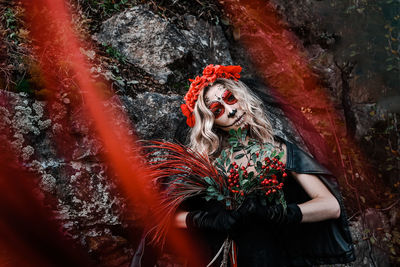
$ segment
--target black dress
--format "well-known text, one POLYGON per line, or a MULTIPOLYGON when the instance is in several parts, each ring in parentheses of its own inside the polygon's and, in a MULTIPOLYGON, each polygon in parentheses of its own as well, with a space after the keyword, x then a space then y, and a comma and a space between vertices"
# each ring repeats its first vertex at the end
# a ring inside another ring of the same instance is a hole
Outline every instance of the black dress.
MULTIPOLYGON (((231 237, 235 242, 237 250, 237 256, 238 266, 270 267, 275 266, 288 266, 288 262, 283 253, 282 234, 281 228, 273 225, 271 225, 247 218, 246 223, 241 225, 239 230, 235 235, 231 237)), ((227 235, 218 232, 197 230, 191 230, 189 234, 192 236, 192 243, 201 244, 201 248, 203 252, 204 262, 204 267, 211 261, 218 252, 222 245, 227 235)), ((207 202, 200 197, 197 197, 185 202, 181 208, 187 211, 208 209, 215 203, 211 201, 207 202)), ((211 266, 220 266, 223 257, 221 253, 211 266)), ((196 265, 189 262, 188 266, 196 265)))

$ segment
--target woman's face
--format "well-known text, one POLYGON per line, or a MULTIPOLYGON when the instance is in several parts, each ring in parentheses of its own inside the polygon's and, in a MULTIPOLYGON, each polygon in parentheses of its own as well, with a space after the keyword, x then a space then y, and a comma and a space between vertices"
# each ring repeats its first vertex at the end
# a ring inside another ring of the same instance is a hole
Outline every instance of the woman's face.
POLYGON ((232 93, 221 84, 216 84, 209 88, 205 95, 205 104, 211 111, 215 115, 214 124, 223 130, 228 131, 232 129, 237 130, 240 126, 243 130, 247 125, 247 117, 239 102, 232 93))

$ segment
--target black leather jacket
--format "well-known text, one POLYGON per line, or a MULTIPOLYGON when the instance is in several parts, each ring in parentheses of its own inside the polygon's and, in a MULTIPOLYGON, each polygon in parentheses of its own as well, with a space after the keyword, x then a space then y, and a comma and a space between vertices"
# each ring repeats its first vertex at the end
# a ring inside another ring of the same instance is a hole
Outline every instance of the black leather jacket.
MULTIPOLYGON (((295 228, 290 228, 285 231, 286 242, 284 242, 285 252, 290 259, 292 265, 312 265, 342 263, 347 263, 355 260, 355 254, 347 218, 346 212, 341 194, 336 179, 331 172, 326 169, 307 153, 294 144, 283 140, 287 148, 287 162, 286 169, 299 173, 314 174, 324 183, 339 202, 341 213, 339 218, 310 223, 301 223, 295 228)), ((297 182, 291 184, 285 185, 286 189, 287 203, 302 203, 311 199, 297 182)))
MULTIPOLYGON (((286 144, 287 150, 287 160, 286 169, 298 173, 306 173, 316 175, 328 188, 337 199, 340 205, 341 214, 339 218, 319 222, 305 223, 285 228, 279 228, 257 224, 246 227, 242 233, 235 237, 238 247, 238 266, 307 266, 324 264, 347 263, 355 260, 354 248, 349 228, 345 209, 340 191, 335 178, 332 173, 322 166, 307 153, 294 144, 281 139, 286 144)), ((311 199, 301 186, 293 179, 287 179, 284 188, 286 202, 301 204, 311 199)), ((210 261, 226 237, 215 233, 203 233, 203 241, 208 245, 210 261)), ((133 259, 131 267, 141 266, 140 262, 145 244, 143 239, 133 259)), ((208 204, 204 201, 198 200, 186 206, 188 210, 195 209, 208 204)), ((220 266, 218 262, 212 266, 220 266)))

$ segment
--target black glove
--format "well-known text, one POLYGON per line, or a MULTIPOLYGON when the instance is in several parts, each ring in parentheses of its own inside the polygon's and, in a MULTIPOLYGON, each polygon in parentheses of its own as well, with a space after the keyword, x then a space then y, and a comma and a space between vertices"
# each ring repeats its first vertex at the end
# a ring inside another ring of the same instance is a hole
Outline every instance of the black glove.
POLYGON ((239 207, 238 212, 250 217, 255 216, 260 219, 267 222, 274 224, 280 225, 284 225, 297 224, 301 222, 303 216, 301 210, 297 204, 287 204, 286 213, 282 204, 278 204, 269 206, 264 206, 255 198, 251 197, 246 199, 243 204, 239 207))
POLYGON ((211 209, 207 210, 200 210, 192 211, 187 214, 186 220, 186 224, 189 229, 201 229, 212 230, 227 233, 231 233, 234 231, 239 215, 236 211, 227 210, 221 203, 215 202, 211 209))

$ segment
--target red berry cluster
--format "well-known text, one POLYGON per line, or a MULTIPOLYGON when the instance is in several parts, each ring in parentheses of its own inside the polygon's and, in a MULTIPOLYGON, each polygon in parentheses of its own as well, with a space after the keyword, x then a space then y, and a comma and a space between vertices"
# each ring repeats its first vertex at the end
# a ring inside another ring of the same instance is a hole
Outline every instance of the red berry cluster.
POLYGON ((261 166, 263 170, 264 170, 260 176, 261 183, 264 187, 266 197, 267 196, 277 192, 277 190, 281 190, 284 184, 283 183, 278 181, 278 177, 275 173, 279 174, 280 173, 282 174, 282 178, 283 180, 286 176, 287 178, 287 172, 286 174, 285 169, 286 165, 284 164, 275 157, 273 158, 266 157, 264 160, 265 164, 261 166))
MULTIPOLYGON (((232 164, 233 168, 230 169, 230 173, 228 177, 228 187, 231 192, 237 194, 235 193, 240 193, 243 197, 244 193, 243 190, 237 190, 233 188, 238 188, 240 187, 239 180, 239 167, 236 162, 232 162, 232 164)), ((243 170, 243 174, 242 174, 244 178, 247 178, 248 174, 246 169, 243 165, 241 168, 243 170)))
MULTIPOLYGON (((277 157, 272 158, 266 157, 261 167, 263 171, 261 173, 259 177, 260 181, 266 196, 273 194, 282 189, 284 185, 283 180, 288 175, 285 171, 285 166, 277 157)), ((231 192, 235 194, 239 194, 243 197, 245 193, 240 188, 239 178, 240 176, 239 171, 242 171, 242 179, 247 179, 248 177, 247 167, 252 165, 249 162, 246 167, 244 166, 239 167, 236 162, 232 162, 232 167, 229 172, 228 181, 228 187, 231 192)), ((259 152, 255 154, 259 157, 259 152)))

